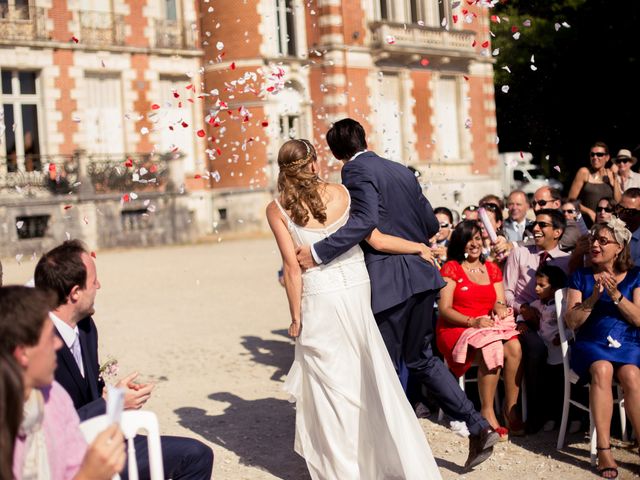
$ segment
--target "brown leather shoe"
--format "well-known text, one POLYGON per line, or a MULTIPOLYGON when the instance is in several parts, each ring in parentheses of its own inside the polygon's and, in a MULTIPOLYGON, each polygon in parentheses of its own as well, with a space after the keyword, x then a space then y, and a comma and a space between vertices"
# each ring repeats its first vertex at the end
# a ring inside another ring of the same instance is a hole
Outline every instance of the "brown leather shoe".
POLYGON ((479 435, 469 435, 469 454, 465 466, 466 469, 472 469, 486 460, 490 457, 493 451, 493 447, 500 439, 500 435, 490 426, 483 429, 479 435))

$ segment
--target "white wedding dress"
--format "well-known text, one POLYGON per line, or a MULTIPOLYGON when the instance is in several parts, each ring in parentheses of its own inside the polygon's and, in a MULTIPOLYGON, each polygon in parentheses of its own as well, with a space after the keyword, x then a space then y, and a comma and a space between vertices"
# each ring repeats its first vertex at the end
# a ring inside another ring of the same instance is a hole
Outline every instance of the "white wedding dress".
MULTIPOLYGON (((302 329, 295 346, 295 359, 283 387, 296 403, 296 422, 295 451, 305 458, 311 477, 316 480, 421 480, 442 478, 420 425, 405 395, 371 311, 371 294, 369 278, 361 248, 355 246, 332 262, 306 271, 303 275, 302 310, 301 315, 302 329)), ((296 225, 278 203, 281 211, 288 221, 288 229, 296 245, 310 245, 325 238, 340 228, 347 221, 349 208, 339 220, 323 229, 304 228, 296 225)))

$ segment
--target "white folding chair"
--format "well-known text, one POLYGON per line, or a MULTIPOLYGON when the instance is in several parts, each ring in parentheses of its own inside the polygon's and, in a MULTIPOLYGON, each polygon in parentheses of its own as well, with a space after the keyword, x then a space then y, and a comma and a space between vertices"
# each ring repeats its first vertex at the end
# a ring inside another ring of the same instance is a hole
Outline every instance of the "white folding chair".
MULTIPOLYGON (((558 435, 557 446, 558 450, 562 449, 564 445, 569 414, 570 406, 573 406, 589 413, 590 423, 589 431, 590 433, 590 456, 591 464, 595 466, 597 455, 596 445, 597 435, 593 418, 590 409, 590 405, 585 405, 571 398, 571 384, 576 384, 579 378, 577 374, 570 368, 569 358, 570 350, 565 329, 564 314, 566 311, 566 300, 567 288, 557 290, 555 296, 555 300, 560 342, 562 354, 564 378, 564 395, 561 424, 558 435)), ((623 393, 620 385, 614 382, 617 396, 614 400, 618 405, 623 440, 626 440, 626 414, 625 414, 623 393)))
MULTIPOLYGON (((161 445, 158 421, 156 415, 149 411, 126 411, 122 413, 120 427, 128 444, 128 474, 130 480, 138 480, 138 471, 135 453, 134 438, 140 431, 144 431, 147 437, 150 472, 151 480, 164 480, 161 445)), ((108 427, 108 419, 105 414, 85 421, 80 424, 80 429, 87 443, 91 443, 98 434, 108 427)), ((120 475, 115 475, 113 479, 119 479, 120 475)))

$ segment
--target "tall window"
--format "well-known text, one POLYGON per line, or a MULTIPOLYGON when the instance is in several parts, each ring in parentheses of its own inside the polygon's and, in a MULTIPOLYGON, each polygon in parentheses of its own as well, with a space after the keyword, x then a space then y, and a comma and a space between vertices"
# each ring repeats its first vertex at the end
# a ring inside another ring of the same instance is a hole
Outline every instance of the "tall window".
POLYGON ((162 0, 164 4, 164 19, 172 21, 178 21, 177 10, 177 0, 162 0))
POLYGON ((296 138, 299 136, 300 128, 300 116, 295 114, 284 114, 279 117, 280 136, 282 140, 286 140, 296 138))
POLYGON ((278 112, 281 140, 287 140, 291 138, 298 138, 305 137, 306 130, 304 125, 305 111, 304 100, 301 87, 295 82, 288 82, 287 87, 278 94, 278 112))
POLYGON ((459 110, 459 104, 458 83, 455 77, 442 77, 436 81, 436 126, 438 150, 444 159, 460 160, 461 156, 460 139, 461 141, 461 124, 459 110))
POLYGON ((378 0, 378 10, 379 8, 378 17, 381 20, 392 20, 392 0, 378 0))
POLYGON ((184 156, 182 161, 186 173, 194 173, 196 169, 196 163, 194 142, 196 138, 194 125, 193 104, 187 100, 190 91, 185 88, 187 83, 180 78, 168 77, 160 77, 160 91, 161 109, 159 109, 157 127, 160 137, 158 143, 160 147, 160 152, 166 153, 176 149, 184 156), (178 98, 174 97, 174 92, 178 94, 178 98))
POLYGON ((29 11, 29 0, 0 0, 0 19, 19 20, 24 20, 30 18, 29 11))
POLYGON ((125 152, 124 134, 123 123, 121 81, 119 74, 93 73, 86 73, 85 78, 86 100, 84 104, 83 124, 85 135, 85 148, 89 153, 100 154, 121 154, 125 152))
POLYGON ((38 79, 37 72, 31 71, 5 70, 3 68, 0 72, 1 80, 1 93, 0 98, 4 120, 4 132, 0 152, 6 154, 7 171, 14 172, 23 169, 27 171, 41 170, 40 152, 40 140, 38 110, 40 101, 38 79))
POLYGON ((391 160, 402 162, 402 149, 403 143, 402 132, 400 80, 397 75, 386 74, 382 77, 381 86, 381 93, 378 103, 378 121, 380 126, 379 131, 382 137, 382 144, 384 155, 391 160))
POLYGON ((278 36, 278 49, 279 53, 285 56, 297 56, 295 17, 295 13, 294 0, 276 0, 276 12, 278 36))

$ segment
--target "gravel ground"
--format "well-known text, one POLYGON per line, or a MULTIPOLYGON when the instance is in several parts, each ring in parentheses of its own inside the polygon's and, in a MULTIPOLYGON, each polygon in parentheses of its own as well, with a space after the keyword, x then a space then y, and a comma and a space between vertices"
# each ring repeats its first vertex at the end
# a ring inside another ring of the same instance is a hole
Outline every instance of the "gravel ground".
MULTIPOLYGON (((220 479, 308 479, 304 460, 292 451, 295 411, 280 388, 293 358, 293 344, 287 337, 288 311, 284 292, 275 279, 280 260, 273 240, 264 238, 195 245, 97 252, 97 266, 102 288, 98 293, 95 318, 100 332, 100 352, 103 362, 109 357, 118 359, 121 375, 136 370, 143 381, 154 381, 158 386, 146 407, 159 415, 162 433, 197 437, 210 445, 215 453, 214 477, 220 479)), ((421 422, 444 478, 488 479, 545 478, 575 479, 596 478, 589 464, 588 446, 583 434, 570 435, 564 451, 555 451, 556 432, 520 438, 497 445, 493 457, 470 474, 461 469, 467 454, 467 440, 457 436, 433 418, 421 422)), ((35 265, 31 252, 25 252, 20 264, 14 259, 4 259, 5 284, 27 282, 35 265)), ((627 446, 617 441, 614 453, 621 467, 619 478, 638 478, 640 457, 627 446)))

